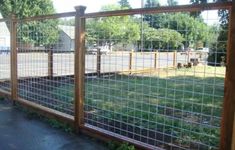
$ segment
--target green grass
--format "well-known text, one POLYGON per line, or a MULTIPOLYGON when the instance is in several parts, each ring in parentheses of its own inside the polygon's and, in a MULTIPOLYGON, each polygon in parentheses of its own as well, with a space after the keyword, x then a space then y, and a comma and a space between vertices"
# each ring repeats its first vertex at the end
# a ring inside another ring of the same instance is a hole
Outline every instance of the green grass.
MULTIPOLYGON (((154 72, 151 72, 151 76, 142 76, 134 75, 130 76, 126 75, 116 75, 111 77, 86 79, 86 97, 85 104, 91 106, 88 111, 97 115, 96 120, 103 119, 98 116, 102 116, 107 119, 112 119, 122 121, 143 128, 155 130, 172 135, 176 137, 174 144, 181 144, 185 145, 189 144, 189 141, 193 141, 207 145, 216 147, 219 142, 219 129, 222 103, 223 101, 223 95, 224 73, 225 69, 222 67, 196 67, 191 69, 167 70, 162 70, 154 72)), ((73 87, 67 87, 60 87, 55 90, 54 93, 61 93, 58 95, 64 95, 72 97, 73 93, 73 87)), ((67 101, 72 102, 72 98, 67 101)))

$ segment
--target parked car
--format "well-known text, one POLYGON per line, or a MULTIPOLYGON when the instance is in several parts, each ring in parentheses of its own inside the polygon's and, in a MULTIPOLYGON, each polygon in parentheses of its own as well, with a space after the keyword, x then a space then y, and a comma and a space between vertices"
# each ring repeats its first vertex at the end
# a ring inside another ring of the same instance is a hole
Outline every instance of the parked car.
POLYGON ((107 55, 110 51, 107 47, 95 47, 91 48, 88 48, 87 51, 88 54, 97 55, 98 49, 100 49, 100 53, 103 54, 107 55))
POLYGON ((209 48, 199 48, 195 51, 205 53, 209 53, 209 48))
POLYGON ((183 52, 179 53, 182 55, 186 55, 190 54, 195 51, 193 48, 186 48, 183 52))
POLYGON ((97 48, 88 48, 87 50, 87 54, 89 54, 96 55, 97 53, 97 48))

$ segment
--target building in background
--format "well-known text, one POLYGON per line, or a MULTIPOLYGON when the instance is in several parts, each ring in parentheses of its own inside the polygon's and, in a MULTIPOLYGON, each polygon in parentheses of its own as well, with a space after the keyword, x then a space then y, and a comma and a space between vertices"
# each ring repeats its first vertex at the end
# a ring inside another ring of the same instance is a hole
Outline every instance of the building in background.
MULTIPOLYGON (((10 33, 8 28, 5 22, 0 22, 0 50, 1 52, 6 51, 7 53, 10 49, 10 33)), ((2 16, 0 13, 0 18, 2 18, 2 16)))
POLYGON ((75 43, 74 45, 75 41, 74 43, 75 37, 75 27, 73 26, 61 25, 57 26, 59 27, 60 32, 58 44, 56 46, 56 50, 59 51, 73 51, 74 49, 75 43))

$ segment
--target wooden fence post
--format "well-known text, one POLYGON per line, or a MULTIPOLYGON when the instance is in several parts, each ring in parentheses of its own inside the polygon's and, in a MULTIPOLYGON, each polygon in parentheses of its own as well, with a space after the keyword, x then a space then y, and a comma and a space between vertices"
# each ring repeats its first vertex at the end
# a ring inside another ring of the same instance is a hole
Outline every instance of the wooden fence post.
POLYGON ((221 133, 220 146, 220 150, 231 150, 232 148, 232 141, 234 121, 235 103, 235 71, 234 67, 235 65, 235 1, 233 0, 232 3, 232 7, 229 11, 229 22, 228 39, 227 56, 226 69, 226 73, 225 82, 223 110, 221 126, 221 133))
POLYGON ((235 150, 235 112, 234 114, 234 119, 233 126, 233 130, 232 143, 232 150, 235 150))
POLYGON ((157 64, 158 66, 157 60, 158 62, 158 53, 157 50, 154 54, 154 69, 157 69, 157 64))
POLYGON ((78 6, 74 8, 76 9, 75 27, 75 66, 75 70, 74 74, 75 82, 75 95, 74 93, 75 99, 75 105, 74 103, 75 111, 74 117, 75 119, 75 126, 76 132, 79 132, 80 127, 84 125, 84 112, 83 107, 84 103, 85 85, 84 81, 85 79, 85 18, 83 18, 83 17, 85 13, 86 7, 82 6, 78 6))
POLYGON ((13 102, 17 100, 18 98, 18 88, 17 71, 17 25, 16 16, 14 15, 12 15, 11 20, 10 30, 11 42, 11 97, 13 101, 13 102))
POLYGON ((187 65, 190 61, 190 51, 187 51, 187 65))
POLYGON ((99 47, 97 50, 97 77, 100 77, 101 71, 101 52, 99 47))
POLYGON ((133 73, 132 72, 132 68, 133 58, 133 52, 130 52, 129 55, 129 74, 133 73))
POLYGON ((48 51, 48 75, 50 78, 53 77, 53 50, 51 49, 49 50, 48 51))
POLYGON ((173 67, 176 68, 177 60, 177 51, 174 51, 173 56, 173 67))

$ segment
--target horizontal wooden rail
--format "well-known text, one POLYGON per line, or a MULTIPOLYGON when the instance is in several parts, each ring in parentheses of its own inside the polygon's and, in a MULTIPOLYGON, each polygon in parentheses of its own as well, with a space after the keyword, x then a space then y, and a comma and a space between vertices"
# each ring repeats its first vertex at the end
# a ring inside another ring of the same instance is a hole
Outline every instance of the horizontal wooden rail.
POLYGON ((24 106, 35 111, 40 114, 42 114, 47 117, 50 118, 59 119, 57 120, 62 121, 66 123, 67 123, 72 126, 74 125, 74 117, 70 115, 60 112, 56 110, 52 109, 49 108, 35 103, 21 98, 18 98, 17 103, 19 103, 24 106))
POLYGON ((136 148, 140 150, 154 150, 163 150, 162 148, 158 148, 149 144, 142 142, 137 141, 133 139, 120 135, 113 132, 108 131, 91 125, 87 124, 83 125, 85 126, 81 126, 81 132, 90 136, 97 138, 106 142, 110 141, 111 140, 116 140, 120 142, 127 142, 135 145, 136 148))
POLYGON ((10 20, 9 18, 1 18, 0 20, 0 24, 2 22, 6 22, 10 20))
POLYGON ((152 8, 145 8, 124 10, 110 11, 101 12, 93 13, 87 13, 82 17, 89 18, 105 17, 118 16, 132 15, 139 14, 146 14, 157 13, 161 13, 180 12, 191 12, 207 10, 211 10, 226 9, 230 9, 232 5, 232 2, 217 2, 217 3, 199 4, 191 5, 193 4, 187 5, 169 6, 158 7, 152 8))
POLYGON ((76 13, 75 11, 73 12, 58 13, 56 14, 44 15, 29 17, 18 19, 17 18, 17 22, 22 22, 35 21, 42 20, 51 19, 55 19, 67 17, 74 17, 76 13))
MULTIPOLYGON (((219 2, 215 3, 202 4, 188 5, 168 6, 149 8, 130 9, 124 10, 110 11, 91 13, 87 13, 82 17, 85 18, 92 18, 101 17, 120 16, 128 15, 143 14, 159 13, 174 12, 191 12, 196 11, 211 10, 226 9, 230 9, 232 5, 232 2, 219 2)), ((69 12, 54 14, 37 16, 22 18, 17 20, 17 22, 21 22, 34 21, 45 19, 56 19, 66 17, 74 17, 76 14, 75 10, 74 12, 69 12)), ((0 19, 0 22, 4 22, 9 20, 9 18, 2 18, 4 19, 0 19)))
POLYGON ((11 98, 11 92, 10 92, 0 89, 0 96, 3 97, 7 98, 11 98))
POLYGON ((47 52, 52 51, 54 53, 74 53, 74 51, 70 51, 60 50, 62 51, 58 50, 49 50, 35 49, 21 49, 16 52, 21 53, 49 53, 47 52))

